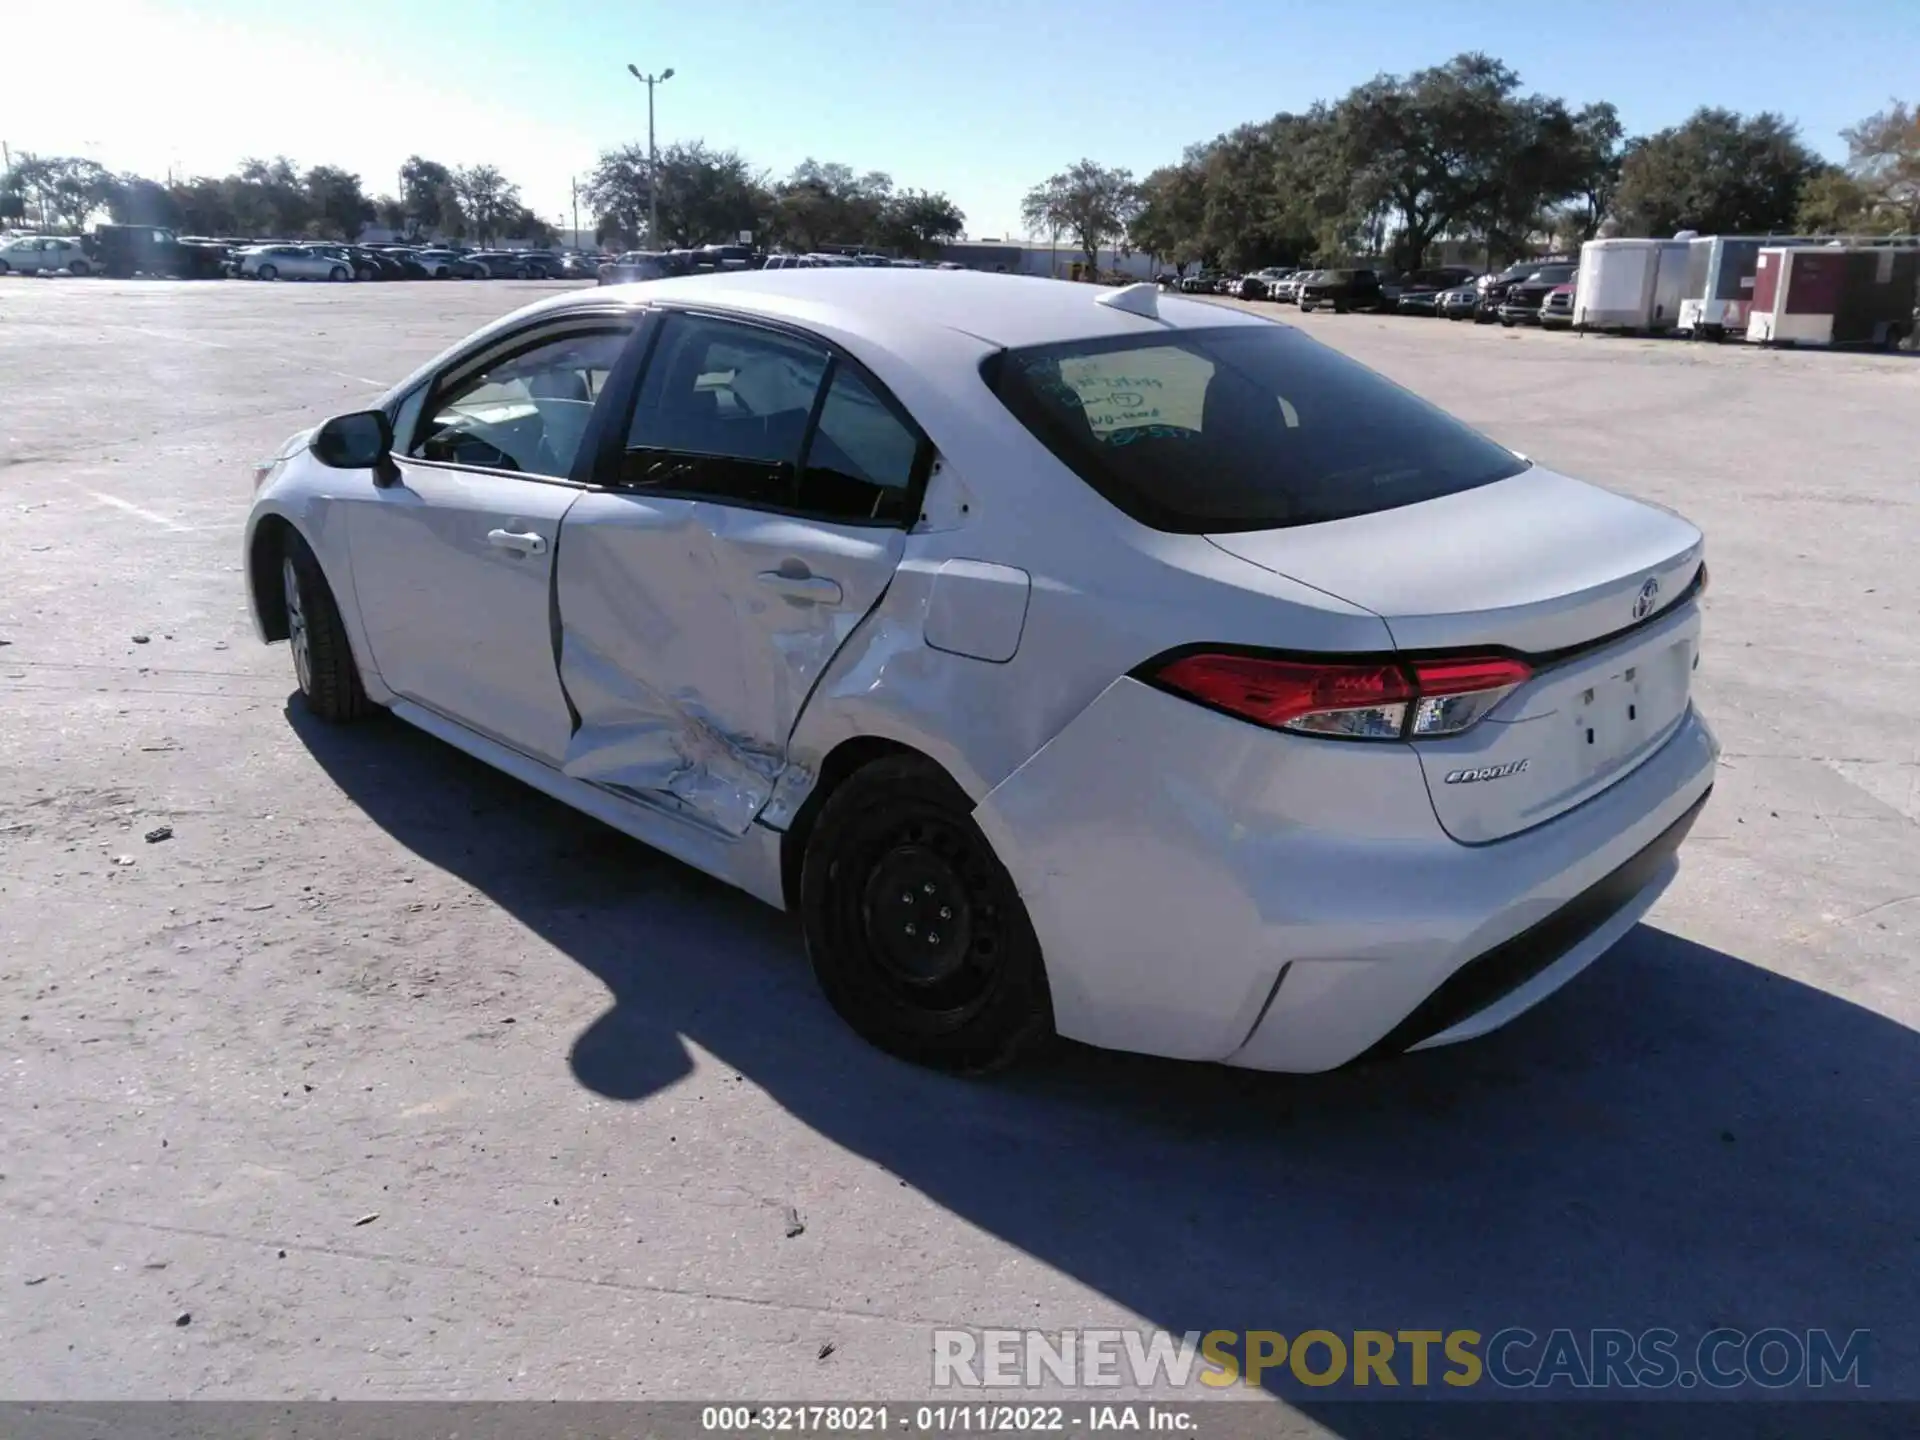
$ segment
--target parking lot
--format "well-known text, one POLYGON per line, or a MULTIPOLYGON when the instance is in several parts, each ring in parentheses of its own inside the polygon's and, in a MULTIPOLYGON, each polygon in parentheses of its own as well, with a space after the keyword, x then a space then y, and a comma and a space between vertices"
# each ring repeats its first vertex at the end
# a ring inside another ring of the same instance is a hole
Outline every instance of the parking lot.
MULTIPOLYGON (((0 286, 0 494, 14 539, 0 574, 0 983, 8 1007, 0 1107, 0 1217, 9 1232, 0 1319, 0 1394, 52 1398, 923 1396, 934 1326, 1403 1327, 1869 1328, 1881 1393, 1920 1398, 1920 529, 1920 357, 1790 353, 1275 310, 1542 462, 1681 510, 1708 531, 1712 581, 1698 695, 1725 744, 1724 769, 1671 892, 1621 947, 1541 1009, 1485 1041, 1328 1077, 1262 1076, 1077 1050, 988 1082, 919 1073, 865 1048, 825 1007, 788 921, 391 721, 331 731, 300 712, 285 648, 259 647, 246 620, 239 551, 252 462, 305 422, 353 407, 480 323, 559 285, 282 286, 98 281, 0 286)), ((1334 1434, 1400 1434, 1379 1408, 1319 1415, 1334 1434)))

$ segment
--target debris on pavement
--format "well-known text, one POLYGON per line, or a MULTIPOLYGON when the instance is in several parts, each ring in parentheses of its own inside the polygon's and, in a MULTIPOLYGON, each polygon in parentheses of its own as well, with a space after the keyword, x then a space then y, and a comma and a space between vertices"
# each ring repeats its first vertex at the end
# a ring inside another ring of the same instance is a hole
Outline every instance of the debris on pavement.
POLYGON ((146 842, 150 844, 162 842, 173 838, 174 832, 170 825, 160 825, 146 832, 144 838, 146 842))
POLYGON ((786 1238, 794 1238, 804 1233, 806 1227, 804 1221, 795 1207, 789 1205, 786 1210, 786 1227, 785 1232, 786 1238))

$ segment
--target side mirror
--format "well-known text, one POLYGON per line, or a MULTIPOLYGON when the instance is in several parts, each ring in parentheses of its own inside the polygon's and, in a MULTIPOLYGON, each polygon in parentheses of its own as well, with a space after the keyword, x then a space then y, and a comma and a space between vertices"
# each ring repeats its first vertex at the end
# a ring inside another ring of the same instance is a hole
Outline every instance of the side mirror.
POLYGON ((399 477, 391 457, 393 434, 391 422, 385 412, 373 410, 347 414, 329 419, 314 434, 309 443, 309 450, 320 463, 331 468, 354 470, 369 469, 374 471, 377 484, 389 484, 399 477))

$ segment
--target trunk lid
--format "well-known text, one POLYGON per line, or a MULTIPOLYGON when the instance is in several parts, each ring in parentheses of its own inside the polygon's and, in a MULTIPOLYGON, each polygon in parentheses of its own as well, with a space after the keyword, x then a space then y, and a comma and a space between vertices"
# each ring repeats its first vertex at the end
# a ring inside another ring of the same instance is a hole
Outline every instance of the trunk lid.
POLYGON ((1688 709, 1699 638, 1698 606, 1686 601, 1701 567, 1703 541, 1694 525, 1668 512, 1536 467, 1515 477, 1443 498, 1325 524, 1206 537, 1229 554, 1378 613, 1402 652, 1461 650, 1518 652, 1534 665, 1536 674, 1463 735, 1415 742, 1437 817, 1449 834, 1466 844, 1495 841, 1551 819, 1629 774, 1674 732, 1688 709))

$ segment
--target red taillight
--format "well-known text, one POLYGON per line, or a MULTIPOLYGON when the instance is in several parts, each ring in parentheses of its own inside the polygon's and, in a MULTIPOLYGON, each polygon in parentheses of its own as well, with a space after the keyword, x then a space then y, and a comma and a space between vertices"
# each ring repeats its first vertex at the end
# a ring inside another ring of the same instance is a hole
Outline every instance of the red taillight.
POLYGON ((1322 663, 1219 653, 1197 653, 1174 661, 1155 673, 1159 683, 1196 700, 1258 724, 1302 733, 1369 739, 1414 738, 1456 734, 1474 724, 1533 673, 1522 661, 1499 656, 1465 657, 1432 660, 1322 663))

